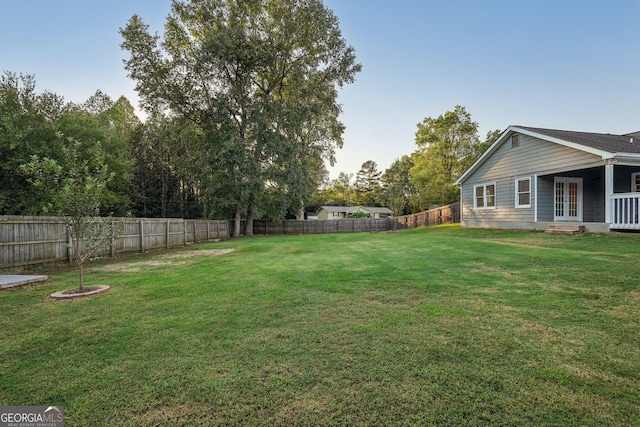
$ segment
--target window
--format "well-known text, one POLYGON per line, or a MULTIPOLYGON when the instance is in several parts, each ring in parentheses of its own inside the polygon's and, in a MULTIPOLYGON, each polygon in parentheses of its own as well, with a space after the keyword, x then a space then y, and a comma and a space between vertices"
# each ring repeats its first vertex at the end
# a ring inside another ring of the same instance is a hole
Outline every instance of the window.
POLYGON ((515 208, 531 208, 531 177, 525 178, 519 178, 515 180, 515 208))
POLYGON ((519 146, 519 134, 515 134, 511 135, 511 148, 515 148, 519 146))
POLYGON ((632 174, 631 191, 634 192, 640 192, 640 173, 634 173, 632 174))
POLYGON ((496 183, 491 183, 489 184, 480 184, 474 186, 474 209, 494 209, 496 206, 496 183))

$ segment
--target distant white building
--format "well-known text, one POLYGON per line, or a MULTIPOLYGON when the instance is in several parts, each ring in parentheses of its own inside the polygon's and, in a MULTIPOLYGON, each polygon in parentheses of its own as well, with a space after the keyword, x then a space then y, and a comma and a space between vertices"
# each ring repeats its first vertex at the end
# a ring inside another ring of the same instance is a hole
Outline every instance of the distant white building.
POLYGON ((346 206, 322 206, 317 210, 318 220, 329 220, 346 219, 355 217, 372 218, 388 218, 393 216, 393 212, 390 208, 382 207, 347 206, 346 206))

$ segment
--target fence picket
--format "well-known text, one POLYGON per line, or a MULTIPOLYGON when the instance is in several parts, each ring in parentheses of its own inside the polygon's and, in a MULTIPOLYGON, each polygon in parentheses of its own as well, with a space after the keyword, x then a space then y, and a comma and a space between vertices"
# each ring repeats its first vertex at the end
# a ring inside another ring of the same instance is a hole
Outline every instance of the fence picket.
MULTIPOLYGON (((40 264, 67 262, 73 262, 73 256, 70 249, 70 238, 63 219, 51 217, 0 216, 0 270, 17 269, 40 264)), ((180 246, 202 239, 197 237, 196 228, 198 224, 215 225, 217 239, 230 237, 228 221, 204 220, 194 220, 193 237, 187 232, 186 221, 175 222, 165 219, 114 218, 114 224, 121 220, 125 226, 120 234, 105 244, 99 256, 115 256, 122 253, 146 251, 152 249, 180 246), (181 224, 177 231, 171 232, 171 224, 181 224)))
POLYGON ((395 219, 401 228, 415 228, 423 226, 429 226, 454 223, 460 223, 460 203, 454 203, 449 205, 443 206, 418 213, 396 217, 395 219))

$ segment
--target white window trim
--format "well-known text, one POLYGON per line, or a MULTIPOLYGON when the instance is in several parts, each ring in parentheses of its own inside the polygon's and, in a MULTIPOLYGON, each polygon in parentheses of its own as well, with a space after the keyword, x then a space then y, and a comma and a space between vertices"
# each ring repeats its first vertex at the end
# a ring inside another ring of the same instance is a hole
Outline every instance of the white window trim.
POLYGON ((636 177, 640 175, 640 172, 636 172, 631 174, 631 192, 640 192, 635 188, 636 186, 636 177))
POLYGON ((530 176, 526 177, 515 178, 515 208, 532 208, 532 181, 530 176), (529 181, 529 204, 519 204, 519 195, 521 194, 519 191, 519 181, 529 181))
POLYGON ((473 187, 473 206, 474 210, 483 210, 496 209, 497 201, 497 187, 496 182, 487 182, 489 183, 475 184, 473 187), (494 195, 493 193, 494 201, 494 206, 486 206, 486 186, 494 186, 494 195), (483 198, 485 207, 478 207, 477 204, 476 190, 479 186, 483 188, 483 198))

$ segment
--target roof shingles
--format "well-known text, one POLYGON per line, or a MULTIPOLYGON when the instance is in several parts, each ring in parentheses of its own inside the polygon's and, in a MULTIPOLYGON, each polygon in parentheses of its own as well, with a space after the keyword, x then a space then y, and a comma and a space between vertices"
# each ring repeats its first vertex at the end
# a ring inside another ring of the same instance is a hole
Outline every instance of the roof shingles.
POLYGON ((640 153, 640 137, 635 137, 639 132, 626 135, 621 135, 581 132, 547 129, 522 126, 515 126, 515 127, 573 143, 612 153, 640 153))

